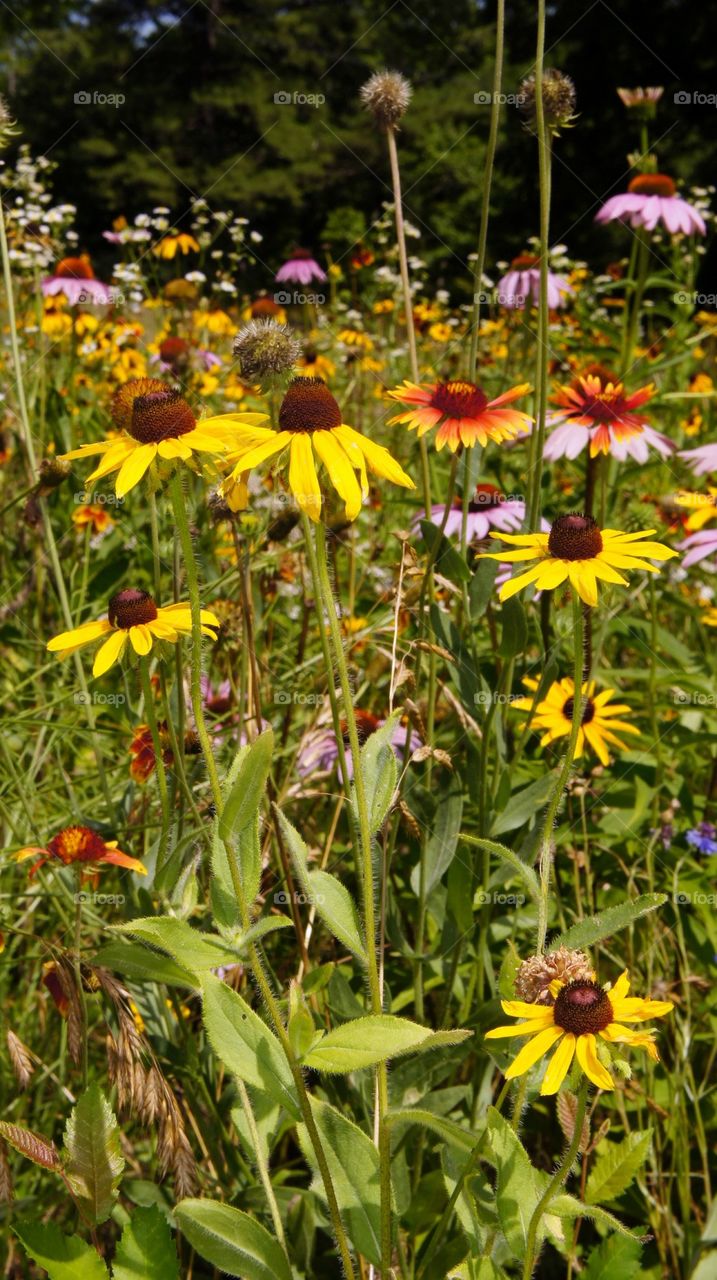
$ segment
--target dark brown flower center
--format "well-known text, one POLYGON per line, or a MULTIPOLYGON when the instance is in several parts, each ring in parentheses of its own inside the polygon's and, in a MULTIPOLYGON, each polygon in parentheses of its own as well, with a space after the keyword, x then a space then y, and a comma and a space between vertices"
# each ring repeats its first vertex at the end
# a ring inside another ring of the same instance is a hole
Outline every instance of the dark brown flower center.
POLYGON ((111 624, 118 628, 126 630, 134 626, 151 622, 157 618, 157 607, 152 597, 147 592, 136 589, 126 589, 117 593, 110 599, 108 609, 108 617, 111 624))
POLYGON ((189 343, 184 339, 177 336, 170 336, 162 341, 159 347, 159 353, 161 360, 169 364, 184 362, 189 352, 189 343))
MULTIPOLYGON (((357 733, 360 745, 363 745, 367 740, 378 728, 381 722, 378 718, 371 713, 357 708, 355 714, 357 733)), ((341 721, 341 730, 344 744, 347 749, 350 745, 348 727, 345 721, 341 721)))
POLYGON ((89 280, 95 278, 92 268, 88 259, 84 257, 68 257, 63 259, 59 262, 55 272, 55 276, 70 279, 85 279, 89 280))
POLYGON ((469 504, 469 511, 472 513, 478 513, 494 509, 500 506, 504 500, 504 496, 498 487, 488 483, 477 484, 474 495, 469 504))
POLYGON ((188 404, 176 390, 164 389, 137 396, 133 401, 131 422, 127 430, 134 439, 144 444, 157 443, 182 436, 193 430, 196 425, 196 420, 188 404))
POLYGON ((539 256, 526 253, 518 256, 512 260, 511 265, 513 269, 521 270, 538 267, 540 260, 539 256))
POLYGON ((595 1034, 605 1029, 614 1019, 613 1010, 607 992, 592 981, 579 979, 570 982, 562 987, 555 1001, 553 1012, 556 1026, 576 1035, 595 1034))
POLYGON ((654 174, 639 174, 630 181, 628 187, 628 192, 644 195, 654 195, 666 198, 674 197, 676 193, 676 185, 673 179, 667 175, 656 173, 654 174))
POLYGON ((61 860, 66 866, 76 862, 93 862, 98 860, 104 855, 106 847, 104 841, 92 830, 83 826, 72 826, 62 830, 49 842, 47 847, 51 855, 61 860))
POLYGON ((313 256, 312 252, 302 247, 296 247, 290 252, 289 260, 311 260, 313 256))
POLYGON ((279 410, 279 425, 281 430, 295 433, 322 430, 331 430, 341 425, 342 415, 338 403, 322 379, 317 377, 295 378, 290 383, 279 410))
POLYGON ((114 394, 110 403, 110 412, 114 422, 119 429, 129 430, 132 420, 133 405, 136 398, 151 392, 158 392, 168 390, 167 384, 157 378, 139 378, 132 379, 120 386, 114 394))
POLYGON ((572 513, 557 518, 552 525, 548 541, 548 548, 552 556, 558 559, 573 561, 595 559, 603 549, 603 542, 600 529, 593 517, 572 513))
POLYGON ((438 409, 448 418, 477 418, 485 409, 488 402, 487 397, 483 391, 473 383, 460 380, 454 380, 443 383, 438 383, 431 398, 431 407, 438 409))
POLYGON ((266 297, 261 297, 252 302, 250 309, 251 317, 256 319, 265 318, 274 318, 281 313, 282 309, 273 299, 266 297))
MULTIPOLYGON (((594 702, 590 697, 586 699, 581 722, 583 725, 588 724, 593 720, 596 708, 594 702)), ((563 709, 563 714, 566 720, 572 723, 573 713, 574 715, 575 697, 569 697, 565 703, 563 709)))

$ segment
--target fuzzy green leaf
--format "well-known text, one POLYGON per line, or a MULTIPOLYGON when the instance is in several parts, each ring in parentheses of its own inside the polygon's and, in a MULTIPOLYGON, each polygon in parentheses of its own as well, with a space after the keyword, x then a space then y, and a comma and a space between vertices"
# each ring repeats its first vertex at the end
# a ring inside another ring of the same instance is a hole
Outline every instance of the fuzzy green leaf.
POLYGON ((596 915, 579 922, 557 938, 551 941, 549 950, 555 950, 562 946, 572 949, 579 949, 590 946, 611 936, 635 922, 639 918, 663 905, 667 900, 667 895, 660 893, 647 893, 613 907, 608 908, 596 915))
POLYGON ((65 1235, 56 1224, 50 1222, 43 1224, 32 1221, 18 1221, 12 1227, 31 1259, 46 1270, 49 1280, 108 1280, 109 1272, 94 1248, 76 1235, 65 1235))
POLYGON ((269 1094, 289 1111, 295 1119, 299 1114, 292 1074, 280 1043, 264 1022, 236 992, 216 977, 206 974, 202 980, 203 1018, 208 1037, 213 1050, 226 1067, 246 1083, 269 1094))
POLYGON ((116 1252, 112 1267, 112 1280, 179 1280, 179 1271, 177 1255, 169 1225, 164 1215, 157 1205, 145 1207, 135 1207, 131 1219, 124 1227, 116 1252))
POLYGON ((94 959, 96 963, 120 974, 126 978, 147 982, 161 982, 171 986, 192 988, 196 986, 196 978, 192 971, 169 957, 152 951, 140 943, 119 940, 107 944, 98 951, 94 959))
POLYGON ((625 1191, 646 1159, 649 1152, 652 1131, 649 1129, 643 1132, 633 1132, 617 1143, 604 1141, 598 1146, 596 1159, 587 1182, 585 1197, 587 1204, 597 1204, 612 1201, 625 1191))
POLYGON ((128 933, 139 938, 146 943, 168 953, 183 968, 192 972, 195 976, 227 964, 237 963, 237 953, 218 935, 206 934, 192 927, 187 921, 172 917, 144 917, 115 927, 118 932, 128 933))
POLYGON ((261 875, 261 850, 259 834, 259 812, 271 766, 274 742, 272 729, 269 727, 257 737, 243 756, 235 778, 229 790, 217 827, 219 839, 229 852, 232 848, 238 859, 244 893, 247 902, 251 904, 258 893, 261 875))
MULTIPOLYGON (((390 808, 396 788, 398 776, 398 763, 392 744, 392 739, 400 719, 398 711, 388 718, 382 726, 369 736, 360 749, 361 765, 365 788, 370 830, 372 837, 381 829, 390 808)), ((352 800, 358 821, 355 786, 352 792, 352 800)))
POLYGON ((95 1082, 81 1095, 70 1116, 65 1130, 64 1145, 67 1156, 66 1174, 74 1192, 83 1203, 83 1208, 97 1224, 102 1223, 110 1216, 116 1200, 117 1190, 125 1165, 120 1145, 120 1130, 110 1105, 95 1082))
POLYGON ((521 878, 528 889, 532 898, 537 902, 540 895, 540 891, 538 879, 532 867, 525 863, 511 850, 505 846, 492 840, 472 836, 462 831, 460 839, 472 845, 485 850, 490 853, 507 862, 521 878))
POLYGON ((591 1251, 585 1269, 582 1274, 582 1280, 633 1280, 641 1272, 641 1246, 638 1242, 620 1235, 612 1235, 604 1240, 599 1247, 591 1251))
MULTIPOLYGON (((464 800, 461 790, 453 789, 439 798, 430 833, 426 842, 425 857, 425 891, 428 896, 439 882, 455 856, 459 838, 464 800)), ((420 889, 420 869, 417 865, 411 873, 411 888, 418 897, 420 889)))
MULTIPOLYGON (((369 1137, 351 1121, 329 1104, 311 1096, 310 1100, 314 1118, 324 1150, 347 1233, 355 1248, 376 1266, 380 1265, 380 1185, 378 1152, 369 1137)), ((324 1192, 313 1149, 304 1125, 298 1127, 299 1139, 305 1158, 316 1175, 312 1189, 324 1199, 324 1192)))
POLYGON ((239 1209, 213 1200, 186 1198, 178 1204, 175 1211, 177 1223, 184 1236, 201 1257, 225 1274, 243 1280, 292 1280, 291 1269, 281 1246, 262 1224, 239 1209))
POLYGON ((409 1108, 407 1109, 391 1109, 386 1113, 385 1121, 390 1130, 406 1128, 412 1125, 418 1125, 434 1133, 450 1146, 463 1153, 471 1151, 475 1143, 475 1136, 467 1131, 454 1121, 421 1108, 409 1108))
POLYGON ((303 1059, 304 1065, 330 1073, 346 1073, 413 1052, 422 1052, 448 1044, 455 1044, 471 1035, 471 1031, 432 1032, 426 1027, 392 1015, 371 1015, 347 1022, 324 1035, 303 1059))
POLYGON ((308 866, 308 850, 301 836, 276 806, 274 811, 303 891, 309 902, 316 907, 316 912, 333 935, 365 964, 367 963, 359 914, 350 893, 338 879, 329 873, 317 870, 311 871, 308 866))

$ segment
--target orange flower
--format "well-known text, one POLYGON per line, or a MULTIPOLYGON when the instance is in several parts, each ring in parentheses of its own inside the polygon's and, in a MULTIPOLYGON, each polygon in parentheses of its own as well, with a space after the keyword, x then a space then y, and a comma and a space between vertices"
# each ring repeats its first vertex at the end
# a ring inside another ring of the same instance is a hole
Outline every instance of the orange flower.
POLYGON ((406 381, 400 387, 388 392, 389 397, 409 406, 408 410, 390 419, 390 423, 405 423, 410 430, 417 430, 419 438, 440 423, 435 442, 436 449, 441 450, 446 444, 453 453, 462 445, 470 448, 477 443, 484 447, 489 439, 498 443, 509 440, 529 431, 532 420, 526 412, 506 407, 531 389, 527 383, 521 384, 490 401, 483 390, 474 383, 462 380, 452 380, 422 386, 406 381))
POLYGON ((143 863, 118 849, 116 841, 107 842, 95 831, 82 825, 74 825, 62 829, 44 847, 31 845, 23 848, 17 853, 17 860, 22 861, 37 854, 39 857, 30 870, 30 877, 35 875, 40 866, 53 859, 58 859, 63 865, 85 864, 96 865, 102 863, 106 863, 124 867, 142 874, 148 873, 143 863))
POLYGON ((99 534, 109 531, 116 523, 104 506, 97 504, 85 504, 77 508, 72 514, 72 520, 77 529, 82 529, 91 525, 94 534, 99 534))

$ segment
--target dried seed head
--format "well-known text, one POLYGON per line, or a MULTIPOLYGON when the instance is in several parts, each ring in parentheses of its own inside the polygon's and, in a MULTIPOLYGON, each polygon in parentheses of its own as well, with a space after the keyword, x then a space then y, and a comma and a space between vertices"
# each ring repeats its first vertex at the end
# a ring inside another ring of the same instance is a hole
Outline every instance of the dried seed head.
POLYGON ((27 1088, 34 1070, 29 1050, 26 1046, 10 1028, 6 1036, 9 1056, 14 1073, 21 1089, 27 1088))
POLYGON ((279 425, 281 430, 293 433, 310 433, 316 430, 330 431, 341 425, 342 417, 340 406, 322 379, 318 377, 299 378, 292 380, 282 401, 279 411, 279 425))
POLYGON ((591 981, 594 976, 592 968, 585 954, 581 951, 573 951, 563 946, 556 950, 541 956, 532 956, 522 962, 518 969, 514 984, 515 992, 517 997, 528 1002, 549 1005, 554 1003, 549 988, 551 984, 556 978, 565 983, 577 980, 591 981))
POLYGON ((241 375, 244 380, 251 383, 260 382, 266 377, 291 371, 301 355, 301 345, 289 326, 278 323, 272 318, 251 320, 236 334, 232 352, 239 362, 241 375))
POLYGON ((16 135, 21 131, 16 127, 16 123, 11 114, 7 103, 4 97, 0 96, 0 149, 4 149, 9 143, 11 138, 16 135))
POLYGON ((383 129, 395 129, 408 108, 412 95, 412 87, 408 79, 398 72, 385 70, 373 74, 360 90, 360 95, 362 103, 372 115, 377 125, 383 129))
MULTIPOLYGON (((542 94, 544 121, 547 129, 557 137, 559 130, 570 126, 575 117, 576 95, 574 83, 569 76, 556 69, 546 68, 543 73, 542 82, 542 94)), ((532 74, 521 83, 518 97, 519 107, 528 128, 534 131, 536 127, 536 92, 535 75, 532 74)))
POLYGON ((61 485, 72 472, 72 463, 58 458, 46 458, 41 461, 38 473, 39 477, 38 490, 41 496, 45 496, 61 485))

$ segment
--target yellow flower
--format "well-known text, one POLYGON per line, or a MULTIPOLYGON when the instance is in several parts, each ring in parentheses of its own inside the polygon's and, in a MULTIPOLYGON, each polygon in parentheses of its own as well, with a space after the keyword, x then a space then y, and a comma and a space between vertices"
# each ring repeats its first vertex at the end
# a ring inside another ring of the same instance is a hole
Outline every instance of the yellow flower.
POLYGON ((153 247, 154 254, 164 260, 173 260, 178 252, 185 255, 191 252, 198 252, 200 247, 197 241, 192 235, 185 233, 165 236, 153 247))
POLYGON ((364 351, 369 351, 373 349, 373 341, 369 335, 360 331, 347 328, 340 331, 338 335, 338 340, 347 346, 357 348, 364 351))
MULTIPOLYGON (((107 618, 91 621, 54 637, 47 643, 47 649, 62 659, 86 645, 106 637, 94 659, 93 676, 100 676, 109 670, 113 664, 121 659, 128 641, 139 656, 149 655, 155 640, 176 643, 180 634, 190 634, 192 629, 190 604, 183 601, 159 608, 147 591, 127 588, 114 595, 109 602, 107 618)), ((220 623, 215 614, 207 610, 201 610, 202 633, 214 640, 220 623)))
POLYGON ((197 420, 188 404, 178 392, 157 379, 137 379, 124 384, 113 396, 110 412, 121 433, 103 441, 86 444, 62 456, 65 460, 101 455, 101 461, 88 478, 87 484, 117 471, 115 490, 121 498, 138 483, 156 460, 191 462, 194 453, 218 454, 239 443, 246 431, 267 417, 262 413, 231 413, 197 420))
POLYGON ((337 401, 321 378, 296 378, 290 383, 279 410, 279 431, 257 428, 252 443, 227 459, 235 468, 222 486, 222 493, 233 510, 241 510, 247 501, 246 482, 247 472, 288 448, 289 452, 289 487, 302 510, 316 522, 320 518, 322 499, 316 464, 320 460, 344 503, 347 521, 356 519, 368 489, 367 470, 406 488, 415 488, 414 484, 386 448, 376 444, 342 421, 342 413, 337 401))
POLYGON ((557 978, 549 987, 555 1003, 551 1006, 514 1000, 501 1001, 503 1010, 508 1016, 527 1020, 514 1025, 501 1026, 486 1032, 486 1040, 525 1036, 529 1038, 505 1073, 506 1079, 513 1079, 524 1074, 553 1048, 557 1046, 545 1073, 540 1092, 543 1096, 557 1093, 576 1055, 583 1073, 599 1088, 609 1090, 614 1088, 613 1078, 598 1056, 596 1035, 608 1044, 622 1043, 644 1048, 653 1060, 660 1060, 651 1033, 634 1031, 621 1024, 641 1022, 666 1015, 674 1008, 671 1002, 628 997, 630 983, 625 970, 612 989, 603 989, 595 982, 582 978, 564 984, 557 978))
POLYGON ((444 322, 437 322, 430 325, 428 330, 428 334, 431 339, 438 342, 449 342, 453 336, 454 332, 453 328, 448 324, 444 322))
POLYGON ((702 620, 705 625, 717 627, 717 607, 711 606, 707 608, 702 616, 702 620))
POLYGON ((659 571, 648 560, 655 559, 664 562, 678 553, 658 542, 644 541, 654 530, 626 533, 612 529, 601 529, 591 517, 573 513, 556 518, 549 532, 515 535, 491 533, 491 537, 497 537, 519 549, 494 553, 483 553, 483 557, 505 562, 538 561, 531 568, 504 583, 500 590, 500 601, 508 599, 532 582, 538 590, 551 590, 568 581, 583 601, 592 606, 598 603, 598 581, 628 585, 626 580, 617 570, 643 569, 655 573, 659 571))
MULTIPOLYGON (((614 690, 608 689, 596 694, 594 682, 582 685, 582 693, 586 698, 582 721, 577 740, 576 756, 582 755, 586 748, 586 743, 594 750, 603 765, 609 764, 608 741, 623 750, 626 746, 614 731, 640 735, 635 726, 614 717, 630 713, 629 705, 611 703, 614 690)), ((574 708, 574 680, 568 676, 552 683, 544 699, 537 704, 530 726, 543 733, 540 746, 546 746, 559 738, 570 735, 574 708)), ((533 704, 533 696, 527 696, 514 701, 512 705, 516 710, 529 712, 533 704)), ((539 680, 526 676, 522 682, 533 694, 538 687, 539 680)))
POLYGON ((390 298, 383 298, 385 299, 380 299, 375 302, 372 309, 374 315, 378 315, 389 314, 395 310, 395 301, 390 298))
POLYGON ((709 485, 707 494, 695 493, 684 490, 679 492, 676 496, 676 504, 683 507, 692 508, 692 513, 685 522, 685 529, 691 533, 700 530, 706 523, 717 515, 717 489, 709 485))

